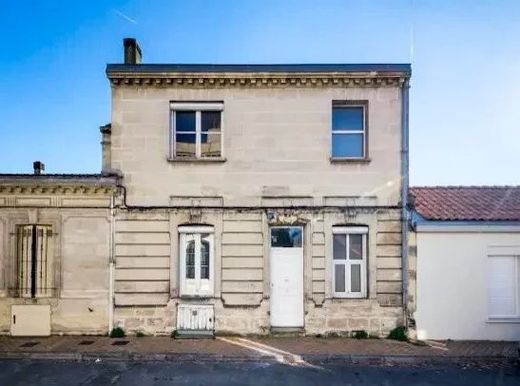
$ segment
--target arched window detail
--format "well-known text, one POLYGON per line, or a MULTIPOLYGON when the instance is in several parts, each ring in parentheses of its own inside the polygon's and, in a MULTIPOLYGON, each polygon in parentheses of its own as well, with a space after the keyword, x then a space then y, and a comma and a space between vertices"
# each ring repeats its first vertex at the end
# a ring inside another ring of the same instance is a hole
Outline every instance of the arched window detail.
POLYGON ((213 295, 214 291, 214 266, 213 262, 214 256, 214 240, 213 227, 209 226, 181 226, 179 229, 179 256, 180 260, 179 265, 181 270, 180 275, 180 292, 181 296, 200 296, 205 297, 213 295))

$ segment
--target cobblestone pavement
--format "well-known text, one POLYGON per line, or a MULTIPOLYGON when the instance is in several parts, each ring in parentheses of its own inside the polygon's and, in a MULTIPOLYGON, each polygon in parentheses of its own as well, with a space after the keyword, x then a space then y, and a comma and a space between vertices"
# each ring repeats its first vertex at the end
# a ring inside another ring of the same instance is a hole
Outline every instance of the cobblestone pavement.
POLYGON ((513 367, 489 368, 451 365, 447 366, 365 366, 316 363, 313 367, 293 367, 265 361, 237 362, 135 362, 118 361, 114 362, 95 361, 85 362, 16 360, 18 361, 0 361, 0 385, 16 386, 21 385, 87 386, 92 385, 155 385, 198 385, 255 385, 259 386, 296 385, 302 386, 317 385, 366 385, 407 386, 411 385, 432 386, 436 385, 449 386, 486 386, 490 385, 507 386, 520 384, 520 369, 513 367))

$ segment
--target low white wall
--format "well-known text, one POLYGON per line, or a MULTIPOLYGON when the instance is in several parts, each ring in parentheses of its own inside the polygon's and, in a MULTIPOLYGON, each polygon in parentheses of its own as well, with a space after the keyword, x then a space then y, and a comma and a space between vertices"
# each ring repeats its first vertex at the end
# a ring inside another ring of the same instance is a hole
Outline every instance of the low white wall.
POLYGON ((488 322, 488 300, 487 249, 491 246, 503 246, 520 245, 520 233, 460 232, 447 233, 419 232, 417 236, 417 310, 415 314, 418 339, 490 340, 520 340, 520 322, 488 322))

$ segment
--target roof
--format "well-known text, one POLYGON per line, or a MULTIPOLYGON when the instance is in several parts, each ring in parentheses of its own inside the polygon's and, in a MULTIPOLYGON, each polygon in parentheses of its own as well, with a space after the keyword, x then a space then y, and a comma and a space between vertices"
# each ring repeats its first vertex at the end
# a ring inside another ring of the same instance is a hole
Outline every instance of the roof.
POLYGON ((444 187, 436 186, 434 187, 411 187, 410 192, 414 202, 416 212, 426 220, 437 221, 520 221, 520 186, 450 186, 444 187))
POLYGON ((411 74, 411 64, 398 64, 135 64, 108 64, 106 70, 107 74, 123 72, 126 73, 232 73, 368 73, 372 72, 389 73, 400 73, 411 74))
POLYGON ((21 174, 0 174, 0 185, 25 184, 61 184, 65 183, 70 184, 78 184, 83 185, 87 184, 102 185, 113 185, 117 183, 117 176, 109 176, 101 174, 21 174))

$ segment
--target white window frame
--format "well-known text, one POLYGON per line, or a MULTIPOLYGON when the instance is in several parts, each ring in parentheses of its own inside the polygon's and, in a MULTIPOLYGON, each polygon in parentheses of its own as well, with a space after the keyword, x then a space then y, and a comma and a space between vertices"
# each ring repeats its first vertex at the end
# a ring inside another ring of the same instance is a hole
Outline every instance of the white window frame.
POLYGON ((332 294, 334 298, 367 298, 367 284, 368 280, 367 269, 368 230, 368 227, 363 226, 350 227, 335 226, 332 228, 331 245, 331 256, 330 258, 332 282, 332 294), (363 251, 361 260, 350 260, 349 251, 349 234, 357 234, 362 236, 362 241, 363 251), (341 234, 346 235, 346 260, 334 260, 334 235, 341 234), (336 292, 335 277, 335 265, 345 265, 345 292, 336 292), (360 282, 361 292, 351 292, 351 265, 360 265, 360 282))
POLYGON ((487 279, 488 293, 488 320, 493 321, 509 321, 507 320, 520 321, 520 256, 512 254, 493 254, 488 256, 488 275, 487 279), (492 279, 489 274, 490 270, 489 266, 492 258, 512 258, 514 263, 513 273, 514 277, 512 282, 516 284, 514 291, 515 296, 516 314, 512 315, 497 315, 491 314, 490 309, 490 288, 492 279))
POLYGON ((210 226, 182 226, 178 228, 179 236, 179 272, 180 296, 207 297, 214 295, 214 278, 215 274, 214 265, 214 228, 210 226), (209 234, 206 241, 209 241, 209 279, 200 279, 200 270, 201 258, 200 254, 201 238, 201 234, 209 234), (195 242, 195 279, 186 279, 186 249, 187 243, 193 239, 195 242))
POLYGON ((367 158, 367 136, 366 134, 367 130, 366 113, 367 107, 365 104, 357 103, 351 104, 333 104, 331 112, 331 144, 330 142, 331 159, 336 160, 363 160, 367 158), (337 157, 332 154, 333 149, 334 137, 336 135, 353 135, 355 134, 362 134, 363 139, 362 150, 362 155, 359 157, 337 157), (340 109, 358 108, 362 107, 362 116, 363 130, 334 130, 332 125, 333 119, 334 109, 340 109))
POLYGON ((224 104, 221 102, 170 102, 171 122, 170 149, 170 158, 189 159, 192 157, 177 157, 176 152, 176 111, 182 111, 195 112, 195 134, 196 140, 195 159, 210 160, 218 160, 224 158, 224 130, 223 126, 224 116, 224 104), (207 157, 202 156, 201 135, 202 135, 201 126, 201 113, 208 111, 220 111, 220 152, 221 153, 219 157, 207 157))

